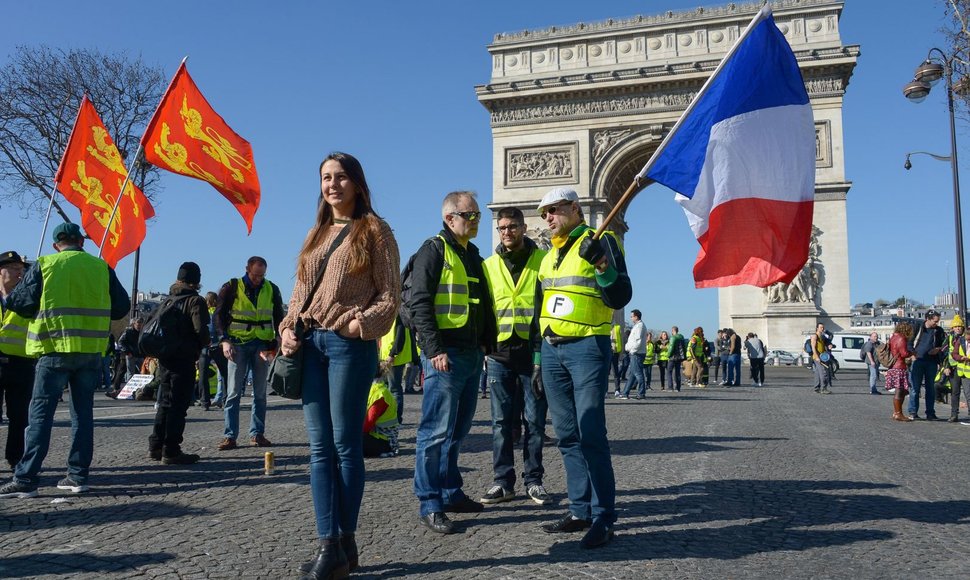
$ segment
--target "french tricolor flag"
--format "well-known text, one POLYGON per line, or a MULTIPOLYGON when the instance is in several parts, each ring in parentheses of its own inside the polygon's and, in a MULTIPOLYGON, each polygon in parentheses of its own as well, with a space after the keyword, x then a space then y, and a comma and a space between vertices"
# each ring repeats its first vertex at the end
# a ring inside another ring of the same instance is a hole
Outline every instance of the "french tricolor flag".
POLYGON ((696 288, 749 284, 764 287, 780 281, 790 283, 806 263, 812 226, 816 157, 813 113, 798 65, 790 46, 774 22, 770 9, 766 5, 749 25, 730 53, 725 57, 639 176, 659 182, 674 190, 701 247, 693 270, 696 288))

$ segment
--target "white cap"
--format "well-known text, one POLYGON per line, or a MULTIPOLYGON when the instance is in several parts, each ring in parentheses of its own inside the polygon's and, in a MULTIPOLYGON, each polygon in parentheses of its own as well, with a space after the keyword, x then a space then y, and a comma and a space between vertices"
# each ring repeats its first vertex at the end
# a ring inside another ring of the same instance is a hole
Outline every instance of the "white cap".
POLYGON ((564 187, 558 187, 552 189, 545 194, 539 204, 537 209, 541 210, 546 207, 550 206, 563 201, 575 202, 579 200, 578 194, 572 189, 564 187))

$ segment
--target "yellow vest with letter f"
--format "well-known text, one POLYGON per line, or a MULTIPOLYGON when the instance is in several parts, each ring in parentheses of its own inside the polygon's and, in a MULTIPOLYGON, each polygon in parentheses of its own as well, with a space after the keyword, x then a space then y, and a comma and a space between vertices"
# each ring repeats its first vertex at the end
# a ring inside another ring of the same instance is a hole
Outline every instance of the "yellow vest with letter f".
POLYGON ((511 338, 513 333, 524 340, 528 340, 534 311, 535 288, 538 278, 540 265, 547 252, 536 248, 530 256, 517 282, 513 284, 512 277, 502 257, 496 253, 484 261, 484 269, 494 303, 498 328, 497 342, 503 342, 511 338))
MULTIPOLYGON (((550 251, 543 260, 540 268, 539 279, 543 292, 543 301, 540 314, 540 330, 544 336, 549 329, 557 336, 568 337, 607 336, 611 335, 613 310, 603 302, 595 276, 595 267, 579 256, 579 249, 583 238, 592 235, 592 230, 588 229, 575 240, 558 266, 559 250, 550 251)), ((608 235, 615 236, 612 232, 604 232, 608 235)))

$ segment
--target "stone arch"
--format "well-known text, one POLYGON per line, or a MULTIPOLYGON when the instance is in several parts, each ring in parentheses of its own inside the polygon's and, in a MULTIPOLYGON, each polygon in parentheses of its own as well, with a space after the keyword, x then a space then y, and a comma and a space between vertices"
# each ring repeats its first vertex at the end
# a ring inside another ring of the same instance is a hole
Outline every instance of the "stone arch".
MULTIPOLYGON (((660 142, 656 135, 648 131, 637 131, 620 140, 607 150, 600 162, 595 165, 591 177, 591 190, 597 196, 605 199, 610 209, 616 206, 623 194, 649 159, 660 142)), ((625 209, 615 219, 610 228, 622 236, 629 229, 625 221, 625 209)))

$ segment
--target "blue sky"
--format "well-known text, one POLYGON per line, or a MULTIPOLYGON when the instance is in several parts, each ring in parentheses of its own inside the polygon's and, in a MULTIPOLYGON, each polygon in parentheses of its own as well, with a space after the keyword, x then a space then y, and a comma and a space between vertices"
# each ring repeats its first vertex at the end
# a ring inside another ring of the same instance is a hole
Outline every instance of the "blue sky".
MULTIPOLYGON (((201 264, 205 289, 215 289, 228 278, 241 275, 248 255, 267 257, 270 277, 289 297, 298 249, 312 221, 319 186, 318 163, 330 150, 354 153, 363 163, 377 209, 395 229, 403 260, 440 227, 439 206, 443 194, 455 189, 477 190, 482 206, 492 200, 492 152, 488 113, 476 100, 473 86, 489 81, 490 61, 486 46, 497 33, 719 4, 693 1, 641 2, 520 1, 454 2, 192 2, 177 0, 165 3, 105 2, 21 2, 6 4, 0 31, 0 63, 20 44, 94 48, 138 54, 172 75, 185 54, 191 74, 215 109, 253 146, 262 188, 262 204, 249 237, 242 219, 217 192, 201 182, 166 173, 142 254, 140 288, 166 290, 184 259, 201 264)), ((840 27, 844 44, 860 44, 862 54, 849 85, 844 104, 846 176, 854 184, 848 196, 849 255, 852 303, 906 295, 928 302, 948 284, 956 286, 951 177, 948 164, 915 156, 912 171, 902 169, 906 151, 950 152, 944 93, 939 86, 921 106, 907 102, 900 91, 931 46, 942 46, 943 7, 933 0, 892 0, 876 3, 847 0, 840 27)), ((652 186, 636 199, 627 215, 634 228, 627 237, 627 256, 634 285, 633 307, 641 309, 648 327, 717 326, 717 291, 694 289, 690 271, 698 248, 682 212, 668 192, 652 186)), ((35 254, 42 222, 25 218, 16 205, 5 201, 0 208, 0 249, 35 254)), ((120 280, 130 286, 133 261, 129 256, 118 265, 120 280)), ((490 233, 483 229, 476 241, 486 255, 491 253, 490 233)), ((958 146, 970 142, 964 126, 958 126, 958 146)))

